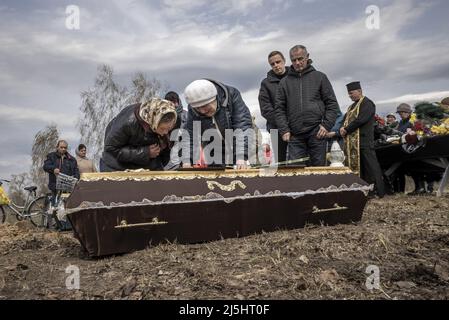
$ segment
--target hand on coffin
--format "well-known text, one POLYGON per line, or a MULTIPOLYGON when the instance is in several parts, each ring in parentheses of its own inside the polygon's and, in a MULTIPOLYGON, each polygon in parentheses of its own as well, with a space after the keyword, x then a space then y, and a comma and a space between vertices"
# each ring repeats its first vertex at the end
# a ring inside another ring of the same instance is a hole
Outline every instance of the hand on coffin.
POLYGON ((416 135, 418 134, 413 130, 414 129, 409 128, 407 128, 407 133, 406 131, 407 135, 413 135, 411 136, 416 135))
POLYGON ((340 129, 340 134, 343 138, 346 137, 347 133, 346 129, 343 127, 341 128, 340 129))
POLYGON ((54 174, 57 175, 60 173, 60 169, 59 168, 55 168, 57 169, 54 169, 54 174))
POLYGON ((248 169, 248 166, 246 161, 244 160, 237 160, 236 165, 236 169, 239 170, 243 170, 248 169))
POLYGON ((151 159, 155 158, 159 156, 161 150, 158 144, 152 144, 154 145, 150 145, 149 149, 150 157, 151 159))

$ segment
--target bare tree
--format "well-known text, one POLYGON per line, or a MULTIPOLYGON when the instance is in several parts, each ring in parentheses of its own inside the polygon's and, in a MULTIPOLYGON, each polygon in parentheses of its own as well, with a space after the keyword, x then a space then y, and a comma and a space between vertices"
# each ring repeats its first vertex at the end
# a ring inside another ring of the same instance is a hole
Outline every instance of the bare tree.
POLYGON ((35 135, 31 153, 32 163, 29 172, 13 175, 9 187, 9 195, 14 202, 18 204, 23 204, 28 193, 23 188, 27 186, 33 185, 38 187, 37 194, 44 194, 48 192, 47 182, 48 180, 48 174, 43 169, 43 165, 47 155, 49 153, 56 150, 56 145, 59 138, 59 134, 55 124, 51 124, 39 132, 35 135))
POLYGON ((105 65, 99 66, 94 86, 81 93, 82 103, 80 109, 82 114, 77 123, 81 136, 81 142, 87 146, 95 162, 99 160, 104 146, 104 136, 106 128, 110 121, 125 107, 130 104, 136 103, 140 103, 160 94, 163 87, 161 83, 155 79, 148 80, 146 76, 142 73, 137 73, 132 80, 132 84, 130 88, 120 85, 114 80, 112 67, 105 65))
POLYGON ((129 91, 127 99, 127 105, 137 103, 142 103, 147 101, 156 96, 161 96, 162 92, 167 90, 167 86, 162 84, 161 82, 154 78, 148 79, 143 73, 139 72, 134 75, 132 82, 132 86, 129 91))
POLYGON ((25 198, 26 200, 27 193, 23 188, 30 185, 31 184, 30 180, 30 176, 27 172, 15 175, 11 175, 11 181, 9 185, 9 191, 8 193, 11 200, 15 203, 19 205, 23 205, 25 202, 25 198))
POLYGON ((38 193, 48 193, 47 183, 48 179, 48 175, 43 169, 43 165, 46 158, 47 154, 56 150, 56 144, 59 139, 59 135, 56 124, 51 124, 44 129, 38 132, 35 136, 32 148, 32 162, 29 175, 33 184, 38 187, 38 193))
POLYGON ((124 106, 126 97, 126 89, 120 86, 114 81, 112 68, 106 65, 102 65, 98 67, 98 72, 95 81, 94 87, 87 90, 81 93, 82 104, 80 108, 82 115, 79 119, 77 125, 80 131, 81 137, 81 142, 87 145, 94 159, 98 160, 101 155, 103 147, 104 132, 108 123, 124 106))

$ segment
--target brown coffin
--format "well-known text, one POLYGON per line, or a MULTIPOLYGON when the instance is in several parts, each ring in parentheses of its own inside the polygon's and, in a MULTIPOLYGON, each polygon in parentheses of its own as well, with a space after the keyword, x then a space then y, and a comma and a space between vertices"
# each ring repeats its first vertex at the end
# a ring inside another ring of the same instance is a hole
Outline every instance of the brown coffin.
POLYGON ((264 231, 299 228, 308 223, 321 223, 330 225, 360 221, 366 203, 369 186, 362 180, 345 169, 306 169, 280 170, 272 176, 256 170, 238 172, 234 171, 194 173, 185 172, 177 173, 121 173, 84 175, 67 202, 68 215, 78 239, 91 256, 101 256, 128 252, 143 249, 150 245, 168 241, 182 243, 195 243, 248 235, 264 231))

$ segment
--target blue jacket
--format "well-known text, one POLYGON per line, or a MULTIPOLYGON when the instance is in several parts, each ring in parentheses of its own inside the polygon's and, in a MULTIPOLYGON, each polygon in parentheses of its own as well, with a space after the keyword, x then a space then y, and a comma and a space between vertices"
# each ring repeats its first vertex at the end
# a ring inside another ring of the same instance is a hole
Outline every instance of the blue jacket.
POLYGON ((59 168, 61 173, 80 179, 80 175, 76 159, 67 152, 64 157, 57 152, 52 152, 47 155, 46 161, 45 159, 43 168, 45 172, 49 173, 49 179, 48 188, 52 191, 56 191, 56 177, 53 171, 57 168, 59 168))
MULTIPOLYGON (((193 123, 198 120, 201 124, 201 137, 207 129, 219 130, 219 134, 224 140, 226 136, 225 129, 240 129, 244 132, 252 127, 252 120, 250 111, 244 102, 239 91, 237 89, 209 79, 215 85, 218 93, 217 97, 218 101, 217 111, 213 117, 207 117, 202 115, 197 112, 189 105, 185 129, 188 131, 190 138, 190 159, 191 163, 196 163, 199 158, 199 148, 194 148, 193 139, 194 141, 193 123)), ((236 159, 248 159, 248 140, 245 138, 244 145, 243 155, 241 150, 236 150, 235 145, 235 140, 233 143, 234 147, 233 158, 226 162, 229 165, 231 161, 235 163, 236 159)), ((222 139, 222 155, 220 163, 213 162, 207 164, 212 164, 223 165, 225 160, 225 144, 222 139)), ((206 142, 202 145, 205 147, 211 142, 206 142)), ((199 142, 199 137, 195 137, 197 142, 199 142)))
POLYGON ((340 113, 337 118, 335 124, 331 129, 330 131, 336 133, 336 137, 341 137, 340 132, 340 128, 342 127, 344 118, 345 118, 345 114, 344 114, 340 112, 340 113))
POLYGON ((413 128, 413 126, 410 122, 410 118, 409 118, 405 120, 400 120, 396 129, 401 132, 404 133, 406 133, 408 128, 413 128))

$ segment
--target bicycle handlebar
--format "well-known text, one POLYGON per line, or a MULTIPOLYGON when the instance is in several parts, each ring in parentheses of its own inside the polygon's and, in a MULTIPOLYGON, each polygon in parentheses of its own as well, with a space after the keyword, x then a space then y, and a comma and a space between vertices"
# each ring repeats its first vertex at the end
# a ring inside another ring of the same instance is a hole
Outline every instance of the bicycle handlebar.
POLYGON ((2 186, 3 182, 10 183, 11 181, 4 179, 0 179, 0 186, 2 186))

